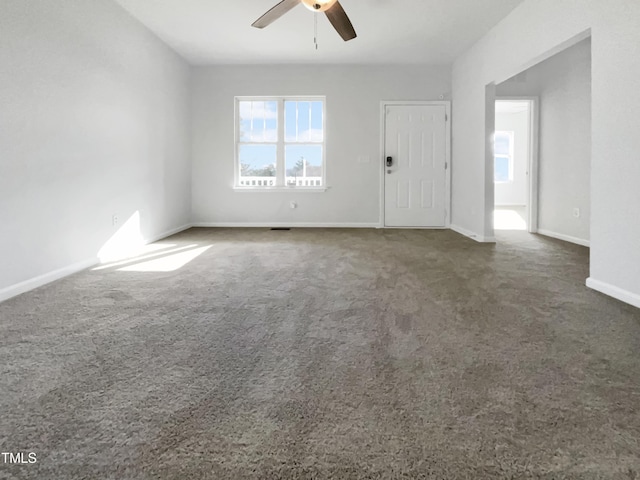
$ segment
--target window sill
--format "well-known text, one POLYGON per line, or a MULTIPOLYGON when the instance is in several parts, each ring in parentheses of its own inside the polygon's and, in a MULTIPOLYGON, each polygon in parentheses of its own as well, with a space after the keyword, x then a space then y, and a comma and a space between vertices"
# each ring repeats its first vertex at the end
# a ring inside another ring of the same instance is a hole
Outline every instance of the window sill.
POLYGON ((256 186, 244 187, 238 186, 234 186, 233 189, 236 192, 251 192, 272 193, 293 192, 322 193, 329 189, 329 186, 323 187, 304 187, 300 186, 280 187, 256 186))

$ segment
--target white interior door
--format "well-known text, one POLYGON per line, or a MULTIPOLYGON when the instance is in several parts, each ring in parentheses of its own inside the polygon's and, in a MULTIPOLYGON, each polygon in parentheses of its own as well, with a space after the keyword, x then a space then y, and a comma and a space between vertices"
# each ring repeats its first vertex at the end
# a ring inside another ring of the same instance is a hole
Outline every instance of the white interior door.
POLYGON ((446 107, 442 105, 387 105, 385 113, 385 160, 384 203, 385 226, 398 227, 445 227, 446 212, 446 107))

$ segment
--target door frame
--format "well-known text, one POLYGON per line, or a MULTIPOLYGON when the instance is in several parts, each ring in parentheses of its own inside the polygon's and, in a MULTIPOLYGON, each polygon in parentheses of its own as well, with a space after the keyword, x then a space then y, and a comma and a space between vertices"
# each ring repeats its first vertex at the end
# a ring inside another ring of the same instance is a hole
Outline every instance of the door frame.
POLYGON ((384 100, 380 102, 380 140, 379 173, 380 177, 379 204, 379 228, 434 229, 446 229, 450 228, 451 203, 451 102, 446 100, 432 101, 417 100, 415 101, 390 101, 384 100), (445 163, 445 222, 443 227, 393 227, 385 226, 385 156, 386 116, 385 114, 387 106, 444 106, 446 115, 445 126, 445 150, 446 154, 445 163))
MULTIPOLYGON (((528 169, 527 188, 527 198, 528 204, 526 209, 527 215, 527 231, 530 233, 537 233, 538 229, 539 182, 539 96, 496 96, 494 103, 498 101, 528 101, 530 106, 529 111, 529 156, 527 164, 528 169)), ((495 189, 494 191, 493 207, 495 211, 495 189)))

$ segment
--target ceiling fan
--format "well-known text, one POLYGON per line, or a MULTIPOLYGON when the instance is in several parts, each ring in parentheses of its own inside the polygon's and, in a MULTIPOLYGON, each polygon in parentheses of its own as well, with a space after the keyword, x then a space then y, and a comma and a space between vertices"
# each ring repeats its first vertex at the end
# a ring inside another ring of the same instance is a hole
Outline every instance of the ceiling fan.
POLYGON ((253 27, 260 28, 264 28, 301 3, 310 10, 316 12, 324 12, 332 25, 345 42, 357 36, 352 24, 338 0, 282 0, 268 11, 252 24, 253 27))

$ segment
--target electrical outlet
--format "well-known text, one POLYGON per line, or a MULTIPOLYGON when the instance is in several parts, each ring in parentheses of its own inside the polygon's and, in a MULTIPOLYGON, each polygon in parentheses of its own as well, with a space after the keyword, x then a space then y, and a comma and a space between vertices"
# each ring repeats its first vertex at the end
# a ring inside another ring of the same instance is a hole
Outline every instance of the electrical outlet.
POLYGON ((113 215, 112 218, 112 226, 118 226, 119 222, 119 219, 117 215, 113 215))
POLYGON ((578 218, 580 217, 580 209, 576 207, 576 208, 573 209, 573 217, 578 218))

